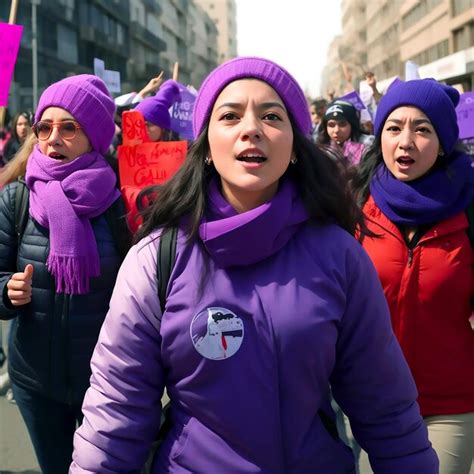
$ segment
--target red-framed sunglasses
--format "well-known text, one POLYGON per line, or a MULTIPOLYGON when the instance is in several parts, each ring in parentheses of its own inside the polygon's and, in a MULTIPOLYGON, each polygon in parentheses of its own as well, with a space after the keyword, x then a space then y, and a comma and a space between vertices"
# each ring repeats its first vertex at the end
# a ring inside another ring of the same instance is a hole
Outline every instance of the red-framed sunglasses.
POLYGON ((77 129, 81 129, 81 127, 76 121, 70 120, 66 120, 64 121, 56 122, 42 121, 38 121, 32 128, 37 138, 42 141, 48 140, 52 132, 53 128, 57 128, 60 135, 63 139, 67 140, 71 140, 75 137, 77 129))

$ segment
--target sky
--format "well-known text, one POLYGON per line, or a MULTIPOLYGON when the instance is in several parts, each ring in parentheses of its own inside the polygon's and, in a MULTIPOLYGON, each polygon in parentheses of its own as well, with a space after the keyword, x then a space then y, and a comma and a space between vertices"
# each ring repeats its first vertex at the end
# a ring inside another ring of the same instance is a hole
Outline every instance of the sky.
POLYGON ((326 62, 327 51, 330 43, 335 36, 341 32, 340 0, 236 0, 237 10, 237 45, 239 55, 254 55, 273 60, 285 68, 294 76, 305 91, 313 98, 320 95, 320 80, 322 71, 326 62))

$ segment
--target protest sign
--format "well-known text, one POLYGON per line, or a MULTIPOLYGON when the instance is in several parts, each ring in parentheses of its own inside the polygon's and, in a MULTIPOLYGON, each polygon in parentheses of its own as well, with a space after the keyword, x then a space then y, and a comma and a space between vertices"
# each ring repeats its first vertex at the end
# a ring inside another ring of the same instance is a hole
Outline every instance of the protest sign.
POLYGON ((0 106, 7 106, 9 90, 20 44, 23 27, 24 26, 0 23, 0 106))
POLYGON ((459 126, 459 139, 474 138, 474 92, 466 92, 461 94, 459 103, 456 109, 458 126, 459 126))
POLYGON ((466 154, 470 155, 473 162, 474 164, 474 138, 464 138, 466 139, 461 139, 461 141, 463 144, 466 151, 466 154))
POLYGON ((123 145, 119 146, 118 151, 119 170, 121 185, 126 186, 144 187, 150 185, 163 183, 175 173, 184 161, 187 151, 187 141, 161 142, 149 142, 143 117, 138 111, 129 111, 122 114, 123 145))
POLYGON ((119 71, 107 70, 105 68, 105 62, 98 58, 94 58, 94 74, 102 79, 105 83, 110 93, 111 92, 121 92, 120 73, 119 71))
POLYGON ((182 137, 189 140, 194 139, 192 125, 193 108, 196 97, 197 94, 192 92, 184 85, 178 83, 179 89, 179 98, 173 105, 170 110, 170 117, 171 121, 170 126, 171 130, 177 133, 182 137))
POLYGON ((359 95, 356 91, 353 91, 340 97, 336 100, 340 100, 345 101, 351 103, 358 111, 362 110, 366 108, 363 101, 362 100, 359 95))
POLYGON ((415 63, 412 61, 406 61, 405 64, 405 81, 420 79, 419 70, 419 66, 415 63))
POLYGON ((122 113, 122 144, 128 146, 139 144, 150 141, 143 116, 139 111, 132 110, 130 111, 126 111, 122 113))
POLYGON ((137 207, 137 198, 141 190, 147 186, 163 183, 173 176, 185 160, 187 149, 187 141, 159 142, 150 142, 143 116, 139 111, 127 111, 122 114, 123 145, 118 147, 118 161, 122 196, 126 204, 128 222, 132 233, 136 231, 141 222, 137 207))
POLYGON ((127 185, 140 187, 140 188, 156 184, 162 184, 175 174, 184 161, 187 150, 187 145, 186 141, 175 141, 173 142, 148 142, 132 146, 121 145, 118 149, 119 170, 121 185, 127 185))

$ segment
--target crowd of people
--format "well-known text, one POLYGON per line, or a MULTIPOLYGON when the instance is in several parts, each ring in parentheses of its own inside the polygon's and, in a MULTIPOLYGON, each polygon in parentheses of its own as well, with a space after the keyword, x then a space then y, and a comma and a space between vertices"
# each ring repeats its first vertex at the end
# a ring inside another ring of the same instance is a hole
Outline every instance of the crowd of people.
MULTIPOLYGON (((165 184, 144 188, 136 199, 149 204, 142 211, 143 221, 133 237, 129 229, 116 164, 121 125, 116 105, 100 78, 84 74, 60 80, 43 91, 34 113, 16 114, 2 144, 4 168, 0 172, 0 319, 11 321, 8 339, 8 379, 43 473, 129 472, 324 473, 358 472, 358 452, 366 451, 374 473, 469 474, 474 454, 474 333, 470 323, 474 298, 473 254, 474 166, 460 143, 456 112, 460 92, 432 79, 394 82, 382 96, 371 73, 365 75, 377 107, 373 124, 361 123, 360 111, 343 97, 309 101, 292 75, 272 60, 240 56, 212 70, 198 91, 193 112, 193 135, 184 164, 165 184), (171 402, 162 407, 165 389, 171 402)), ((170 128, 169 107, 179 99, 178 83, 159 76, 120 105, 120 111, 133 107, 143 115, 150 142, 180 139, 170 128)))

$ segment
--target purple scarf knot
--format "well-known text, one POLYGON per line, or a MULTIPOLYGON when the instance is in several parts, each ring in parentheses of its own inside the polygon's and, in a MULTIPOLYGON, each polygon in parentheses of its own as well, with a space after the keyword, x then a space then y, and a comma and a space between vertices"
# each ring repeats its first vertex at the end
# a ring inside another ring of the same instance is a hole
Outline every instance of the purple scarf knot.
POLYGON ((232 207, 222 196, 219 181, 215 179, 210 183, 208 195, 208 210, 199 229, 199 234, 207 250, 218 265, 223 268, 234 266, 251 265, 269 257, 281 249, 309 218, 302 201, 293 183, 289 179, 280 181, 279 189, 272 199, 258 207, 239 214, 232 207))
POLYGON ((90 219, 103 214, 120 195, 116 186, 116 178, 113 171, 102 156, 96 152, 85 153, 69 163, 63 164, 41 153, 37 144, 27 162, 26 183, 30 191, 30 215, 41 225, 49 229, 50 249, 46 265, 49 271, 55 278, 57 292, 68 294, 86 294, 89 290, 89 278, 100 276, 100 262, 95 238, 90 219))
POLYGON ((464 154, 455 153, 447 166, 438 168, 413 181, 407 182, 397 180, 382 162, 378 167, 370 183, 370 191, 376 204, 387 217, 395 224, 417 226, 439 222, 455 215, 465 210, 474 198, 474 169, 470 157, 464 154))

